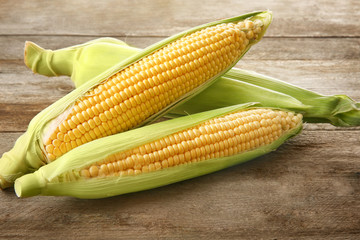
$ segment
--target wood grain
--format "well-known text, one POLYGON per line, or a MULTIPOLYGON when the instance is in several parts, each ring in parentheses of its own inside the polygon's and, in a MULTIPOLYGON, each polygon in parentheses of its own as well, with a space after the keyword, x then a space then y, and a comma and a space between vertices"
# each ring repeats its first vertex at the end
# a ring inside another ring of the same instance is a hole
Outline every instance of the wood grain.
MULTIPOLYGON (((360 127, 340 128, 325 124, 305 124, 303 132, 280 147, 277 151, 244 164, 198 178, 151 190, 99 200, 82 200, 69 197, 36 197, 25 199, 18 199, 11 188, 0 192, 0 239, 360 239, 360 127)), ((25 131, 30 120, 40 111, 72 90, 73 85, 68 77, 49 78, 33 74, 23 63, 23 47, 26 40, 33 41, 46 48, 55 49, 69 46, 104 36, 116 37, 134 46, 145 47, 167 36, 203 23, 260 9, 271 9, 274 13, 274 21, 262 42, 252 48, 237 66, 269 75, 324 94, 346 94, 360 102, 360 25, 358 18, 360 11, 360 2, 356 0, 278 1, 265 0, 248 2, 232 0, 217 1, 213 0, 196 1, 186 0, 85 1, 0 0, 0 155, 10 149, 18 137, 25 131)))
POLYGON ((283 1, 266 0, 259 2, 247 3, 234 0, 225 0, 221 1, 213 0, 196 1, 190 0, 158 0, 148 1, 144 0, 128 1, 124 0, 120 1, 114 0, 90 2, 85 0, 73 1, 69 0, 61 1, 31 0, 24 2, 20 0, 0 0, 0 6, 2 25, 0 29, 0 34, 13 35, 63 35, 120 36, 168 36, 191 27, 219 19, 240 15, 247 12, 269 9, 274 12, 274 19, 273 26, 269 30, 268 36, 295 36, 300 37, 304 36, 355 37, 359 36, 360 30, 360 24, 358 20, 358 14, 360 10, 359 2, 355 0, 339 1, 333 0, 299 1, 295 0, 283 1))
MULTIPOLYGON (((338 60, 342 59, 357 60, 360 58, 360 38, 314 38, 310 37, 304 38, 284 38, 286 37, 271 38, 266 36, 257 44, 252 47, 248 54, 244 55, 243 60, 338 60)), ((0 36, 0 45, 2 46, 0 60, 14 60, 23 59, 24 45, 25 41, 32 41, 44 48, 53 50, 68 47, 74 45, 83 43, 98 38, 96 37, 74 36, 0 36)), ((135 47, 144 48, 165 38, 166 37, 119 37, 119 39, 135 47)))
MULTIPOLYGON (((352 239, 359 234, 360 202, 358 194, 360 190, 360 175, 358 171, 360 164, 357 157, 360 152, 359 141, 359 131, 348 131, 330 132, 305 130, 303 134, 296 137, 285 144, 277 151, 247 163, 212 174, 194 179, 147 191, 99 200, 81 200, 68 197, 37 197, 26 199, 17 199, 10 190, 0 193, 2 210, 0 216, 5 221, 0 223, 1 231, 0 236, 23 238, 46 238, 55 234, 60 238, 86 237, 108 239, 116 238, 127 239, 154 239, 159 238, 170 239, 252 239, 257 238, 276 239, 320 239, 325 236, 334 239, 352 239), (21 231, 17 231, 18 224, 24 224, 21 231)), ((14 140, 20 134, 8 133, 1 136, 14 140)), ((0 151, 4 148, 0 144, 0 151)))

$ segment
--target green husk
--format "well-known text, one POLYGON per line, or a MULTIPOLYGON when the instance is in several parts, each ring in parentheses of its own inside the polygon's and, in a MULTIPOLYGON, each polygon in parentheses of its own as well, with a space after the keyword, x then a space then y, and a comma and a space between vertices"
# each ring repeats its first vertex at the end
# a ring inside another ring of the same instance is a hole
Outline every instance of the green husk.
POLYGON ((26 40, 24 52, 24 61, 27 67, 31 69, 35 73, 51 77, 64 75, 69 76, 73 79, 77 79, 74 82, 75 86, 78 87, 127 58, 141 52, 141 49, 131 47, 124 42, 113 38, 99 38, 82 44, 54 51, 44 49, 32 42, 26 40))
POLYGON ((38 195, 52 195, 57 196, 61 195, 72 196, 79 198, 103 198, 121 194, 149 189, 173 183, 217 171, 249 160, 267 153, 274 150, 278 147, 287 139, 299 133, 302 128, 302 123, 290 130, 273 143, 266 145, 254 150, 232 156, 208 160, 200 162, 163 169, 159 171, 132 176, 120 177, 109 177, 89 179, 69 177, 72 173, 99 161, 112 154, 133 148, 156 140, 166 136, 191 127, 213 118, 237 111, 247 109, 254 106, 252 102, 247 104, 239 105, 222 108, 170 120, 132 130, 93 141, 84 145, 80 146, 65 154, 55 161, 47 165, 42 167, 34 173, 18 178, 15 182, 15 188, 16 194, 20 197, 28 197, 38 195))
MULTIPOLYGON (((95 76, 90 77, 70 93, 48 107, 41 112, 31 121, 27 130, 15 144, 14 148, 7 153, 4 154, 0 160, 0 188, 5 188, 12 185, 15 179, 20 176, 38 168, 46 163, 41 151, 41 146, 40 139, 43 128, 53 119, 54 119, 75 103, 78 99, 95 86, 102 82, 115 73, 170 43, 184 36, 207 27, 213 26, 224 23, 237 22, 249 18, 252 20, 261 20, 264 25, 261 32, 256 40, 250 42, 243 54, 253 45, 259 41, 271 22, 272 18, 272 14, 268 11, 262 12, 255 12, 236 17, 218 21, 198 26, 170 37, 152 45, 136 53, 125 59, 121 59, 109 68, 95 76)), ((81 51, 75 53, 70 49, 66 52, 61 52, 58 54, 36 55, 40 50, 35 46, 27 43, 27 48, 25 52, 25 62, 31 69, 52 75, 63 74, 70 74, 73 68, 71 63, 73 59, 81 59, 81 51), (57 63, 53 66, 47 65, 47 67, 43 65, 44 61, 57 63)), ((183 100, 189 98, 205 88, 209 85, 219 76, 232 67, 230 65, 229 68, 210 79, 201 86, 184 95, 181 99, 157 113, 153 115, 141 124, 149 123, 160 117, 183 100)), ((113 59, 109 57, 109 61, 113 61, 113 59)))
POLYGON ((171 111, 168 115, 170 117, 175 117, 198 112, 245 102, 259 102, 262 107, 276 107, 288 109, 303 114, 304 121, 314 123, 330 123, 336 126, 348 127, 351 126, 360 126, 360 103, 356 102, 346 95, 337 95, 327 96, 295 86, 271 77, 259 74, 255 72, 233 68, 225 74, 216 82, 211 86, 196 96, 171 111))
MULTIPOLYGON (((304 114, 304 121, 315 123, 330 123, 336 126, 348 127, 349 126, 360 126, 360 103, 358 103, 346 95, 337 95, 327 96, 292 85, 277 79, 250 71, 236 68, 232 68, 215 82, 207 88, 192 98, 189 99, 167 113, 167 117, 176 117, 240 103, 251 102, 258 102, 265 107, 277 107, 292 110, 304 114)), ((38 61, 34 61, 27 59, 31 54, 26 55, 25 60, 30 68, 38 68, 38 73, 48 76, 52 76, 55 74, 48 74, 50 70, 40 70, 43 69, 53 69, 56 75, 69 75, 76 86, 80 86, 89 79, 94 76, 110 67, 116 63, 118 58, 125 59, 142 50, 129 46, 122 41, 112 38, 100 38, 84 44, 54 51, 49 50, 45 50, 37 46, 38 52, 32 54, 37 56, 38 61), (72 64, 68 64, 68 59, 72 59, 72 64)), ((36 46, 34 43, 28 43, 28 46, 36 46)))

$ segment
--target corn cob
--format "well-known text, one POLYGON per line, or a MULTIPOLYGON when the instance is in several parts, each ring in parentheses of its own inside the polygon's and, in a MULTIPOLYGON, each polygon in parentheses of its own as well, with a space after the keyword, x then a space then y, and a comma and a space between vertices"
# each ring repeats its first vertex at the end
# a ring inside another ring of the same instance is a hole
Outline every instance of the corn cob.
POLYGON ((140 128, 116 135, 97 140, 75 149, 57 160, 41 168, 35 173, 26 175, 16 180, 15 185, 16 194, 20 197, 27 197, 37 195, 68 195, 83 198, 101 198, 160 186, 205 174, 231 166, 264 154, 276 148, 288 138, 296 134, 301 130, 302 116, 288 111, 273 109, 251 108, 243 109, 251 104, 229 107, 183 117, 140 128))
POLYGON ((257 12, 200 26, 166 39, 123 61, 89 81, 46 109, 35 117, 29 126, 28 133, 19 138, 12 151, 4 154, 0 162, 0 186, 3 188, 10 185, 18 177, 43 165, 52 161, 73 149, 90 141, 134 128, 150 122, 159 117, 180 101, 193 95, 213 82, 220 75, 232 67, 251 46, 260 40, 271 20, 271 14, 267 12, 257 12))
POLYGON ((246 21, 239 24, 228 23, 206 28, 191 34, 174 42, 119 72, 97 86, 86 95, 78 100, 75 105, 66 111, 65 116, 61 115, 50 123, 50 128, 45 133, 43 138, 45 153, 48 161, 52 161, 63 154, 80 145, 101 137, 107 136, 133 128, 139 125, 151 116, 177 100, 184 95, 225 70, 241 56, 251 40, 254 40, 261 31, 260 23, 255 24, 251 21, 246 21), (245 27, 248 33, 240 30, 245 27), (54 128, 51 126, 53 122, 56 124, 54 128))
MULTIPOLYGON (((233 68, 226 73, 218 78, 216 82, 197 95, 173 109, 165 116, 170 117, 176 117, 240 103, 251 102, 258 102, 264 107, 277 107, 291 110, 302 113, 306 122, 330 123, 336 126, 360 126, 360 103, 356 102, 346 95, 340 95, 326 96, 292 85, 276 79, 253 72, 237 68, 233 68)), ((125 59, 141 51, 141 49, 131 47, 119 40, 112 38, 100 38, 80 45, 54 51, 49 50, 45 50, 33 43, 27 42, 25 49, 26 53, 25 63, 34 71, 47 76, 60 75, 66 75, 70 76, 76 86, 80 86, 89 79, 94 76, 115 64, 119 60, 114 58, 114 52, 119 57, 125 59), (94 55, 98 61, 93 62, 89 62, 89 59, 94 59, 94 55), (73 62, 68 60, 73 58, 73 62)))

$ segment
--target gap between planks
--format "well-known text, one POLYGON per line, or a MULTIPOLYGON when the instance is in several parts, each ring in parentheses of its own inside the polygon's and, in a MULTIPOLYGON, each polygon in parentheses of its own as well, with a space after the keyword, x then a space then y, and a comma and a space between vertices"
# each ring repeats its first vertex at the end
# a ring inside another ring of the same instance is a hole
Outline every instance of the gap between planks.
MULTIPOLYGON (((166 38, 170 36, 168 35, 150 35, 122 34, 118 35, 104 34, 0 34, 0 37, 20 37, 24 36, 25 37, 29 36, 40 37, 57 37, 61 36, 66 37, 109 37, 122 38, 126 37, 139 38, 166 38)), ((356 38, 354 39, 360 38, 360 35, 327 35, 329 36, 307 35, 268 35, 263 37, 264 38, 290 38, 295 39, 300 38, 298 39, 309 38, 320 38, 329 39, 333 38, 337 39, 352 38, 356 38)))
MULTIPOLYGON (((310 132, 337 132, 350 133, 359 132, 360 135, 360 126, 358 127, 338 127, 328 124, 326 126, 322 124, 314 123, 304 123, 304 127, 303 131, 310 132), (306 125, 308 125, 311 124, 311 127, 307 127, 306 125)), ((26 132, 21 130, 17 131, 11 130, 12 131, 0 130, 0 134, 21 134, 26 132)), ((170 120, 172 119, 167 119, 170 120)))

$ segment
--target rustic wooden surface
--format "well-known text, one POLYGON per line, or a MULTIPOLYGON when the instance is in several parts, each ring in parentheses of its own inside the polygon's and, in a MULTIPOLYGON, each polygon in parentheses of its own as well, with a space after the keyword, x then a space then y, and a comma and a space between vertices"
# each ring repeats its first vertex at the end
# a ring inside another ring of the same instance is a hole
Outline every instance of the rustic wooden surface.
MULTIPOLYGON (((223 171, 157 189, 100 200, 83 200, 67 197, 36 197, 18 200, 12 189, 0 192, 0 239, 223 239, 360 239, 360 128, 338 128, 325 124, 307 124, 302 134, 286 143, 277 151, 247 163, 223 171)), ((360 102, 360 4, 359 0, 279 1, 240 1, 194 0, 170 1, 163 0, 109 1, 40 1, 0 0, 0 155, 11 148, 14 142, 26 128, 31 118, 44 108, 72 90, 73 86, 67 77, 49 78, 32 74, 23 63, 23 46, 25 40, 31 40, 44 47, 54 49, 81 43, 102 36, 117 37, 135 46, 144 47, 174 33, 202 23, 261 9, 271 9, 274 14, 274 21, 262 42, 251 49, 238 66, 270 75, 324 94, 346 94, 360 102)))

